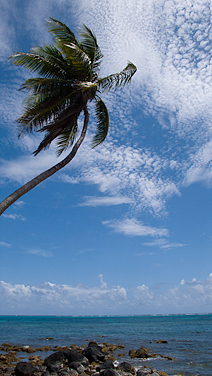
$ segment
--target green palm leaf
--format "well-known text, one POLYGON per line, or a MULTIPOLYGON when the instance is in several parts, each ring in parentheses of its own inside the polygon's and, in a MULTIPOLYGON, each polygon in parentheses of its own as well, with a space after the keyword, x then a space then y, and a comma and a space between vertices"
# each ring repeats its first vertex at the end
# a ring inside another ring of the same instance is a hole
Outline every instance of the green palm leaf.
POLYGON ((58 20, 54 18, 51 18, 47 19, 47 27, 48 31, 52 33, 57 44, 57 47, 64 53, 66 52, 66 48, 65 45, 68 44, 72 44, 72 43, 78 46, 79 46, 79 43, 75 37, 74 33, 63 23, 58 20))
POLYGON ((104 78, 98 80, 98 85, 100 90, 106 90, 108 91, 112 89, 115 91, 118 88, 123 85, 124 86, 130 82, 134 74, 136 73, 137 69, 135 65, 133 63, 129 62, 128 63, 128 64, 121 72, 114 74, 108 76, 104 78))
POLYGON ((95 113, 97 121, 97 128, 96 133, 93 140, 92 146, 93 148, 97 146, 102 143, 105 139, 108 133, 109 127, 109 116, 107 108, 105 104, 100 97, 96 102, 95 111, 95 113))
POLYGON ((92 31, 85 25, 83 25, 83 28, 79 34, 81 38, 81 44, 83 49, 89 57, 92 63, 93 68, 96 72, 99 67, 103 56, 103 55, 97 43, 97 41, 96 37, 92 31))
POLYGON ((72 125, 69 126, 64 129, 58 137, 57 146, 57 153, 58 157, 60 155, 71 146, 72 146, 77 134, 78 128, 77 120, 75 120, 72 125))
MULTIPOLYGON (((72 105, 72 113, 78 112, 80 105, 75 102, 77 97, 78 88, 71 91, 63 91, 63 95, 60 96, 55 93, 55 96, 45 95, 41 93, 34 95, 35 94, 28 95, 27 99, 25 102, 25 112, 16 120, 19 124, 19 136, 25 134, 34 130, 39 131, 45 128, 45 124, 51 123, 56 121, 64 112, 65 115, 65 110, 69 108, 69 113, 70 115, 72 105)), ((81 109, 82 111, 82 104, 81 109)))
POLYGON ((91 61, 88 55, 80 48, 74 44, 72 43, 73 44, 68 44, 66 45, 67 49, 67 55, 71 62, 76 73, 77 77, 79 80, 83 78, 86 79, 86 78, 90 79, 92 66, 91 65, 91 61))
POLYGON ((71 73, 71 64, 69 65, 67 64, 59 50, 53 46, 49 45, 42 47, 36 47, 31 49, 31 53, 15 53, 9 57, 13 64, 23 66, 32 72, 36 72, 40 75, 47 78, 64 78, 62 79, 72 78, 73 70, 71 73))
POLYGON ((50 78, 43 78, 37 77, 39 78, 31 78, 24 81, 20 88, 20 90, 21 90, 25 89, 29 91, 33 91, 34 94, 41 93, 46 93, 44 94, 52 96, 53 93, 59 95, 60 92, 64 93, 64 91, 69 91, 73 89, 76 85, 75 86, 75 81, 63 79, 54 78, 48 79, 50 78))

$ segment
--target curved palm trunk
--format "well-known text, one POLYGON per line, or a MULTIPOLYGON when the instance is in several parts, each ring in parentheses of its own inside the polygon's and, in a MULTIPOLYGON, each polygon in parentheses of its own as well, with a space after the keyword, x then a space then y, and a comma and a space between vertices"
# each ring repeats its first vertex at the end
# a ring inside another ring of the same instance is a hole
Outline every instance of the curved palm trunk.
POLYGON ((80 136, 77 142, 76 142, 69 155, 60 162, 49 169, 45 171, 24 185, 14 192, 4 200, 0 203, 0 215, 10 206, 18 199, 26 193, 35 187, 43 181, 54 174, 58 171, 64 167, 73 159, 85 137, 89 120, 89 115, 88 110, 86 105, 84 108, 84 114, 85 116, 84 121, 84 125, 80 136))

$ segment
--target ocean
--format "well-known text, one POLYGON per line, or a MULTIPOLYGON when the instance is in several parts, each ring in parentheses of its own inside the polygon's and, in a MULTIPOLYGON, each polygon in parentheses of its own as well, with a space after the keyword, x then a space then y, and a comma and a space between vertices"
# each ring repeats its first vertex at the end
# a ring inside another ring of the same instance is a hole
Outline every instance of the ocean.
MULTIPOLYGON (((5 342, 15 345, 28 345, 34 347, 53 346, 70 346, 71 344, 84 345, 89 341, 94 340, 99 343, 106 342, 123 345, 126 347, 118 351, 115 355, 122 361, 128 361, 132 364, 137 367, 145 365, 153 367, 170 375, 175 375, 180 373, 186 376, 196 375, 207 376, 212 375, 212 314, 205 315, 178 315, 156 316, 117 316, 113 317, 109 316, 103 317, 39 316, 0 316, 0 345, 5 342), (137 349, 142 346, 147 347, 151 352, 175 358, 174 360, 170 360, 158 357, 145 360, 139 359, 131 359, 128 355, 130 349, 137 349), (168 343, 157 343, 158 340, 163 340, 168 343), (118 353, 125 354, 119 358, 118 353), (47 337, 53 338, 48 341, 47 337)), ((45 357, 51 353, 42 353, 38 354, 45 357)))

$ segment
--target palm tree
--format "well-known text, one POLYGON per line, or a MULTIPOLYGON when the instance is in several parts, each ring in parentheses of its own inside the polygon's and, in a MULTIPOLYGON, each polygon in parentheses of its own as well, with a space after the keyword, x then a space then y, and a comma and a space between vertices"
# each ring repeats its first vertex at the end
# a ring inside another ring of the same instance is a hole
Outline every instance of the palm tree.
POLYGON ((63 23, 51 17, 47 24, 47 30, 53 34, 55 45, 48 45, 32 48, 30 53, 15 53, 9 57, 13 64, 23 66, 32 72, 36 72, 38 77, 25 80, 20 88, 29 91, 23 113, 17 120, 19 129, 19 136, 36 131, 44 133, 44 138, 34 152, 34 156, 48 148, 54 139, 56 141, 58 155, 70 147, 72 147, 70 154, 59 163, 39 175, 18 189, 0 203, 0 215, 19 198, 30 190, 68 164, 73 159, 85 137, 89 120, 88 103, 94 100, 97 127, 92 146, 95 147, 104 141, 107 135, 109 127, 109 115, 105 104, 99 95, 105 91, 114 90, 130 82, 137 69, 130 61, 121 72, 102 78, 99 77, 100 66, 103 56, 92 31, 84 25, 81 31, 79 42, 75 37, 74 33, 63 23), (78 118, 82 112, 84 116, 84 124, 80 135, 77 140, 78 128, 78 118))

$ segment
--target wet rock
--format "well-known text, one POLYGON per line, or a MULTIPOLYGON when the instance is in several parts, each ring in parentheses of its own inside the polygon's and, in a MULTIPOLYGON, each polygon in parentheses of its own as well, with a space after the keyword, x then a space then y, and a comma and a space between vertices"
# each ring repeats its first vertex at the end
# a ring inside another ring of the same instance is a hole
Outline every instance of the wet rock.
POLYGON ((58 351, 45 358, 44 363, 43 361, 43 365, 47 367, 48 368, 50 367, 48 366, 58 363, 62 363, 62 362, 64 358, 64 353, 62 351, 58 351))
POLYGON ((0 354, 0 364, 3 366, 10 366, 19 360, 16 357, 16 352, 14 351, 9 351, 9 352, 4 354, 0 354))
POLYGON ((68 363, 77 362, 81 363, 83 366, 87 366, 88 364, 88 358, 83 355, 79 353, 78 352, 77 350, 70 348, 72 349, 67 349, 63 350, 64 358, 68 360, 68 363))
POLYGON ((18 376, 30 376, 34 374, 34 373, 37 369, 31 364, 27 362, 21 362, 17 363, 17 364, 15 368, 15 375, 18 376))
POLYGON ((79 374, 83 373, 85 371, 85 367, 79 362, 72 362, 70 363, 69 364, 69 368, 76 370, 79 374))
POLYGON ((142 345, 138 350, 135 350, 133 349, 129 351, 129 356, 132 358, 147 358, 153 356, 149 353, 149 349, 148 348, 144 348, 142 345))
POLYGON ((118 372, 114 369, 104 369, 100 371, 100 376, 120 376, 118 372))
POLYGON ((129 373, 134 375, 135 373, 135 369, 130 363, 126 362, 122 362, 118 365, 117 370, 120 371, 118 370, 125 372, 125 373, 129 373))
POLYGON ((29 358, 30 363, 34 365, 35 366, 36 366, 40 367, 43 363, 43 358, 42 360, 41 356, 35 355, 31 356, 29 358))
POLYGON ((114 366, 112 360, 109 359, 107 360, 103 363, 99 365, 96 367, 96 371, 98 372, 104 369, 114 369, 114 366))
POLYGON ((29 346, 24 346, 22 349, 22 351, 24 351, 28 353, 32 353, 36 351, 35 349, 29 346))
POLYGON ((69 374, 69 375, 74 376, 78 376, 78 372, 76 370, 72 369, 70 369, 69 374))
POLYGON ((4 376, 10 376, 13 372, 15 368, 13 367, 6 367, 4 370, 4 376))
POLYGON ((105 352, 113 352, 118 349, 123 349, 124 347, 124 345, 116 345, 105 342, 102 345, 102 351, 105 352))
POLYGON ((61 363, 59 362, 57 362, 53 364, 49 364, 47 368, 47 370, 51 373, 57 373, 63 368, 61 363))
POLYGON ((150 369, 139 369, 138 371, 137 369, 136 376, 147 376, 151 374, 152 372, 152 370, 150 369))
POLYGON ((42 376, 50 376, 50 372, 46 371, 43 371, 41 375, 42 376))
POLYGON ((68 367, 61 369, 58 373, 59 376, 70 376, 73 372, 73 370, 76 374, 78 372, 76 372, 72 369, 71 369, 68 367))
POLYGON ((155 343, 159 343, 164 344, 169 342, 166 340, 159 340, 155 343))
POLYGON ((102 350, 101 346, 99 346, 94 342, 90 342, 88 346, 82 351, 82 355, 83 355, 88 359, 90 363, 95 362, 100 362, 98 361, 104 362, 105 358, 105 354, 102 351, 102 350))

